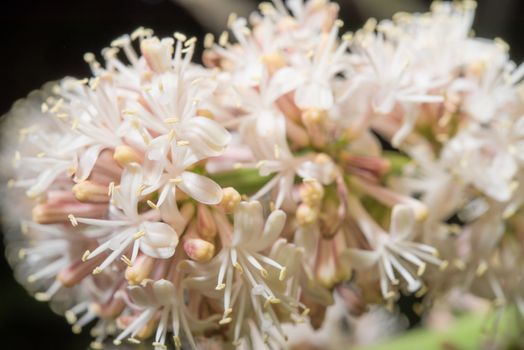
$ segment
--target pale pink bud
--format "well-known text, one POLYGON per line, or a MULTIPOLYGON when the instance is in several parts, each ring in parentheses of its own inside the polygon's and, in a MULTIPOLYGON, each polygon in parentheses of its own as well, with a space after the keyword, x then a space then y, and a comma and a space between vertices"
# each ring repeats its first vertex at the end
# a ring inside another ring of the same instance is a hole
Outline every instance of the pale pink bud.
POLYGON ((190 238, 185 240, 183 246, 186 253, 191 259, 200 262, 206 262, 210 260, 213 256, 215 251, 215 246, 211 243, 202 239, 196 238, 190 238))

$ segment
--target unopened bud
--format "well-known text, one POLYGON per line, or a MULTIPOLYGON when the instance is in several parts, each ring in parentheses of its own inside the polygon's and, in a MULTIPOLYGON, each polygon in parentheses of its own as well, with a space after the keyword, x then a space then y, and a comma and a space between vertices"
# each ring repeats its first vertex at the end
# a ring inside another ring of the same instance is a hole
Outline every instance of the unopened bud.
POLYGON ((154 266, 155 259, 145 255, 142 255, 137 258, 132 266, 128 266, 125 272, 125 277, 131 285, 136 285, 141 283, 144 279, 148 277, 154 266))
POLYGON ((53 199, 49 193, 46 201, 35 206, 32 211, 33 220, 38 223, 45 224, 64 222, 70 221, 71 217, 94 218, 102 218, 107 212, 107 203, 84 203, 77 201, 70 192, 64 196, 60 194, 53 199))
POLYGON ((196 238, 190 238, 185 240, 183 246, 186 253, 192 260, 200 262, 206 262, 210 260, 213 256, 215 251, 215 246, 211 243, 202 239, 196 238))
POLYGON ((241 197, 238 191, 231 187, 227 187, 223 189, 223 197, 221 202, 220 205, 226 212, 227 213, 231 213, 235 211, 241 200, 241 197))
POLYGON ((140 154, 131 147, 127 145, 120 145, 115 148, 114 152, 113 157, 118 164, 123 168, 130 163, 134 162, 137 163, 142 163, 143 158, 140 154))
POLYGON ((85 202, 106 203, 109 201, 108 190, 108 186, 98 184, 91 181, 86 180, 80 182, 73 186, 72 191, 76 199, 81 202, 85 202))

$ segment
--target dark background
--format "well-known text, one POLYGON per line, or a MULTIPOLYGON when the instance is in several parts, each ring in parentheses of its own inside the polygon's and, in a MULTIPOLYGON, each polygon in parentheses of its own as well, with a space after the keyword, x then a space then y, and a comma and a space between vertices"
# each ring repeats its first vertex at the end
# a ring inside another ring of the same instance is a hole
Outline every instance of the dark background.
MULTIPOLYGON (((25 96, 32 90, 38 88, 45 82, 58 79, 66 75, 84 77, 89 75, 89 71, 81 56, 88 51, 98 53, 116 37, 131 32, 139 26, 151 27, 158 36, 170 36, 175 30, 202 38, 206 30, 213 30, 214 27, 201 24, 184 8, 170 0, 57 0, 49 1, 15 0, 3 0, 0 12, 0 116, 6 113, 14 101, 25 96)), ((0 266, 0 347, 7 350, 60 349, 77 350, 86 349, 90 339, 88 334, 73 335, 64 319, 52 313, 46 304, 35 301, 13 279, 11 270, 1 253, 0 266)), ((511 46, 511 55, 518 64, 524 58, 524 41, 522 37, 524 24, 524 1, 514 0, 481 0, 475 25, 477 35, 490 38, 502 36, 511 46)), ((397 10, 426 9, 430 2, 423 0, 346 0, 341 2, 341 16, 349 29, 358 28, 366 17, 373 16, 379 17, 387 16, 397 10)), ((200 21, 207 16, 213 16, 214 12, 207 8, 193 9, 200 21)), ((236 0, 224 0, 224 6, 230 6, 236 0)), ((210 3, 221 4, 223 0, 206 0, 210 3)), ((4 250, 0 242, 0 252, 4 250)))

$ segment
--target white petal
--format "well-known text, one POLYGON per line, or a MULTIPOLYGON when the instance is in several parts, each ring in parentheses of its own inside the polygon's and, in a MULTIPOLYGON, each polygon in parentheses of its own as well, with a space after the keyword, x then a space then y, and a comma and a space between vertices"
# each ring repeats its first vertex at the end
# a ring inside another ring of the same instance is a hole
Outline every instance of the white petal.
POLYGON ((311 82, 303 85, 298 88, 295 92, 295 102, 298 107, 302 109, 310 108, 314 108, 322 110, 327 110, 331 108, 334 103, 334 98, 330 86, 318 83, 311 82))
POLYGON ((59 165, 53 168, 44 170, 38 177, 33 185, 26 191, 26 195, 31 198, 33 198, 41 194, 49 188, 49 187, 55 180, 59 176, 65 174, 67 168, 61 165, 59 165))
POLYGON ((145 307, 150 306, 154 304, 152 299, 151 298, 146 292, 143 287, 137 286, 131 286, 127 288, 127 293, 132 303, 140 307, 145 308, 145 307))
POLYGON ((216 152, 221 150, 227 146, 231 139, 231 134, 223 127, 215 121, 205 117, 195 117, 184 124, 184 128, 185 134, 181 135, 181 137, 185 138, 191 142, 200 142, 207 146, 210 152, 216 152))
POLYGON ((396 239, 402 240, 408 237, 413 231, 415 223, 415 217, 413 211, 410 207, 403 205, 395 205, 393 209, 391 220, 391 225, 390 229, 392 237, 396 239))
POLYGON ((76 178, 80 181, 86 180, 89 176, 94 167, 100 153, 106 146, 99 144, 95 145, 91 146, 82 154, 79 159, 78 169, 76 172, 76 178))
POLYGON ((241 202, 238 207, 234 215, 234 222, 233 245, 241 244, 243 242, 249 242, 260 234, 263 229, 264 223, 262 205, 257 201, 253 201, 249 202, 241 202))
POLYGON ((269 83, 268 91, 268 95, 269 102, 273 102, 281 96, 295 89, 303 84, 306 75, 302 72, 298 70, 291 67, 285 67, 278 70, 272 77, 269 83))
POLYGON ((325 185, 331 184, 335 179, 337 169, 335 164, 330 160, 326 162, 321 163, 310 161, 309 160, 302 163, 299 168, 297 172, 302 178, 312 178, 316 179, 320 182, 325 185))
POLYGON ((163 221, 171 225, 177 232, 181 232, 186 223, 185 218, 181 214, 178 208, 176 201, 176 187, 170 185, 166 185, 162 191, 159 199, 158 204, 160 208, 161 217, 163 221), (161 200, 164 194, 165 199, 161 200))
POLYGON ((257 250, 257 251, 261 251, 267 248, 274 243, 282 231, 286 222, 286 214, 281 210, 275 210, 269 215, 267 219, 261 236, 254 240, 250 242, 250 246, 257 250))
POLYGON ((281 113, 275 110, 265 109, 255 114, 256 122, 256 132, 260 138, 268 138, 268 141, 272 141, 281 137, 285 135, 285 120, 281 113))
POLYGON ((346 264, 356 269, 360 270, 364 270, 374 266, 377 262, 380 256, 377 252, 373 251, 366 250, 354 249, 350 248, 342 253, 340 259, 346 264))
POLYGON ((221 187, 212 180, 204 176, 195 173, 189 172, 184 172, 181 174, 182 182, 178 186, 179 188, 194 199, 204 204, 213 205, 218 204, 222 199, 222 191, 221 187))
POLYGON ((395 106, 396 98, 392 90, 386 88, 382 88, 376 93, 372 101, 372 106, 374 110, 378 113, 383 114, 387 114, 391 112, 395 106))
POLYGON ((152 140, 148 146, 147 155, 147 159, 158 161, 160 160, 164 160, 166 156, 169 149, 169 144, 170 144, 168 135, 162 135, 152 140))
POLYGON ((153 291, 156 298, 160 305, 167 305, 171 304, 176 295, 175 290, 173 283, 164 279, 162 279, 155 282, 153 286, 153 291))
POLYGON ((160 222, 145 222, 141 225, 146 233, 141 240, 140 248, 143 253, 152 257, 162 259, 170 258, 174 253, 179 240, 176 231, 168 224, 160 222))

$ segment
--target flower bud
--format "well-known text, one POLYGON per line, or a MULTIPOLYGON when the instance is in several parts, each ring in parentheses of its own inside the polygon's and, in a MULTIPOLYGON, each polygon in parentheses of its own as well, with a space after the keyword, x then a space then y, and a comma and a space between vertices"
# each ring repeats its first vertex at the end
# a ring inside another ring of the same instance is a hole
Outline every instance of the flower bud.
POLYGON ((153 268, 155 261, 155 259, 145 255, 139 255, 132 266, 128 266, 125 272, 125 277, 131 285, 136 285, 141 283, 144 279, 148 277, 153 268))
POLYGON ((241 197, 238 191, 231 187, 227 187, 223 189, 223 197, 221 202, 220 205, 226 212, 227 213, 231 213, 235 211, 241 200, 241 197))
POLYGON ((193 260, 199 262, 206 262, 210 260, 213 256, 215 251, 215 246, 211 243, 202 239, 196 238, 190 238, 185 240, 183 246, 184 250, 189 257, 193 260))
POLYGON ((72 191, 76 199, 82 202, 86 202, 105 203, 109 202, 108 186, 103 185, 87 180, 80 182, 73 186, 72 191))
POLYGON ((76 200, 71 192, 59 191, 53 191, 48 193, 48 196, 46 201, 35 206, 32 211, 33 220, 38 223, 42 224, 46 224, 64 222, 68 221, 71 216, 75 217, 75 216, 87 218, 102 218, 107 212, 107 204, 103 203, 83 203, 76 200))
POLYGON ((141 163, 143 159, 142 155, 141 155, 131 147, 127 145, 120 145, 115 148, 113 156, 114 160, 123 168, 130 163, 134 162, 137 163, 141 163))

